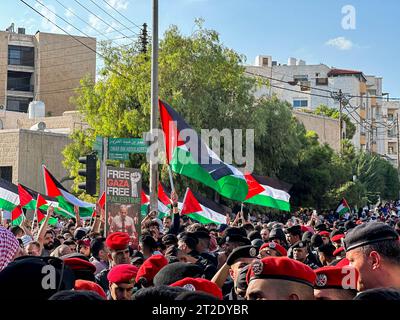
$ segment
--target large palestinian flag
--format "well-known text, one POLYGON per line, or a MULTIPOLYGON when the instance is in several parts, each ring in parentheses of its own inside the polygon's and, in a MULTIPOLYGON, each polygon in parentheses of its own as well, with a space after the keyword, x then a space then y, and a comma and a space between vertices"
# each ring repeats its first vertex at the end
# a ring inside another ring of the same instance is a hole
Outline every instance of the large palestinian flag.
POLYGON ((269 207, 284 211, 290 211, 290 196, 288 192, 291 187, 292 186, 288 184, 273 178, 265 177, 252 174, 246 174, 245 177, 249 188, 245 203, 269 207))
POLYGON ((184 120, 174 109, 160 99, 159 104, 161 123, 165 138, 166 156, 168 162, 174 172, 188 177, 198 181, 217 191, 218 193, 227 198, 240 201, 244 201, 248 192, 247 184, 243 174, 236 168, 231 165, 224 163, 198 136, 189 138, 183 136, 182 130, 189 129, 194 132, 184 120))
POLYGON ((225 210, 220 206, 214 202, 198 194, 191 191, 188 187, 183 202, 183 206, 181 211, 181 215, 186 215, 195 220, 203 224, 208 224, 212 223, 217 224, 227 224, 227 219, 225 215, 225 210))
POLYGON ((339 217, 343 216, 345 213, 350 212, 350 208, 346 200, 343 198, 339 203, 335 211, 337 214, 338 212, 339 217))
POLYGON ((43 166, 44 177, 47 196, 51 197, 56 198, 61 208, 69 212, 74 212, 74 206, 79 206, 79 212, 81 217, 91 217, 95 208, 95 204, 85 202, 79 199, 66 190, 58 180, 49 172, 45 166, 43 166))

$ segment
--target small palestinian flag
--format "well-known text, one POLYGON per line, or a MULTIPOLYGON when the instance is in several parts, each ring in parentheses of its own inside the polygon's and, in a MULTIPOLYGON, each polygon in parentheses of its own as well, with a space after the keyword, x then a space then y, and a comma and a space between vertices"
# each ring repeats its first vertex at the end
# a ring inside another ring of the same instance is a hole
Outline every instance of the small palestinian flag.
MULTIPOLYGON (((104 191, 102 195, 100 198, 97 202, 97 203, 100 207, 101 209, 105 210, 106 197, 106 193, 104 191)), ((92 218, 94 218, 96 215, 96 210, 93 210, 92 218)))
POLYGON ((43 166, 43 170, 46 190, 46 193, 48 196, 56 198, 61 208, 69 212, 74 212, 74 206, 79 207, 79 213, 81 217, 91 217, 95 208, 95 204, 85 202, 79 199, 65 189, 59 181, 49 172, 45 166, 43 166))
POLYGON ((9 212, 12 212, 20 203, 18 191, 18 187, 12 183, 4 179, 0 178, 0 209, 2 209, 9 212))
POLYGON ((350 212, 350 208, 346 200, 343 198, 339 203, 336 209, 336 213, 338 213, 339 217, 343 216, 345 213, 350 212))
POLYGON ((59 202, 58 204, 57 199, 42 195, 35 191, 19 183, 18 190, 20 199, 20 203, 21 207, 30 210, 34 210, 37 208, 42 209, 45 213, 51 204, 54 208, 54 213, 58 214, 66 218, 74 218, 75 216, 74 211, 70 212, 60 207, 59 202))
POLYGON ((24 220, 24 216, 23 211, 20 205, 19 205, 15 207, 15 208, 11 213, 11 220, 12 220, 11 224, 14 226, 19 226, 22 222, 24 220))
POLYGON ((265 177, 252 174, 246 174, 245 176, 248 186, 248 193, 246 198, 245 203, 269 207, 284 211, 290 211, 290 196, 288 192, 291 186, 288 184, 273 178, 265 177))
POLYGON ((198 194, 191 191, 188 187, 183 201, 183 206, 181 211, 181 215, 186 215, 195 220, 203 224, 208 224, 213 223, 218 225, 227 223, 227 219, 225 215, 225 210, 220 206, 214 202, 198 194))

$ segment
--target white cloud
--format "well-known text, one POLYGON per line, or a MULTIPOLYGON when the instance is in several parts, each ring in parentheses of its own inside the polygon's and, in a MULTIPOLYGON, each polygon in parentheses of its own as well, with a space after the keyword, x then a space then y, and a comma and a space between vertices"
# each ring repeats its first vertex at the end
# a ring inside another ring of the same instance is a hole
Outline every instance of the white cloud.
POLYGON ((71 18, 74 17, 75 10, 72 8, 68 8, 68 10, 65 10, 65 15, 67 18, 71 18))
MULTIPOLYGON (((118 10, 127 10, 129 2, 126 0, 107 0, 108 3, 113 7, 118 10)), ((110 10, 112 9, 108 7, 110 10)))
POLYGON ((92 27, 96 29, 100 29, 103 25, 103 22, 96 16, 92 14, 90 14, 89 17, 89 23, 92 27))
POLYGON ((347 39, 344 37, 339 37, 332 39, 328 40, 325 44, 329 46, 333 47, 340 50, 351 50, 354 46, 353 42, 351 40, 347 39))
POLYGON ((46 4, 44 1, 37 1, 39 2, 35 3, 35 8, 46 18, 42 18, 41 21, 41 28, 43 28, 45 32, 46 31, 53 33, 60 33, 60 29, 54 24, 57 24, 56 10, 54 6, 46 4), (41 3, 45 6, 43 6, 38 3, 41 3), (48 21, 50 20, 51 22, 48 21))

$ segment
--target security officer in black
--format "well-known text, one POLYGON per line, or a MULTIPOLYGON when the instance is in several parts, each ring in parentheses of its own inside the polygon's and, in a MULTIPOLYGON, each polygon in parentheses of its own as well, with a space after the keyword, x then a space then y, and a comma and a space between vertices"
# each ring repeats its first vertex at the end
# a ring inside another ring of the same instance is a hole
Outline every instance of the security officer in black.
POLYGON ((290 227, 288 227, 285 231, 286 235, 286 239, 289 244, 290 247, 288 249, 288 254, 287 254, 289 258, 293 258, 293 249, 296 244, 302 240, 302 235, 301 226, 299 225, 294 225, 290 227))
POLYGON ((309 251, 305 242, 301 241, 298 242, 292 246, 293 254, 293 259, 303 263, 309 266, 310 268, 315 269, 319 268, 321 266, 315 256, 311 253, 309 251))

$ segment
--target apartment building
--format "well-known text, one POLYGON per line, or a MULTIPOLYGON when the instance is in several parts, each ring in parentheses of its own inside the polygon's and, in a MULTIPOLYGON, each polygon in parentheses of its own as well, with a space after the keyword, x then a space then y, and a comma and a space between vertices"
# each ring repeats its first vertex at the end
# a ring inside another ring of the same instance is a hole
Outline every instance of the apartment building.
POLYGON ((342 103, 342 112, 348 115, 357 129, 352 141, 356 148, 373 152, 386 156, 389 152, 389 136, 387 122, 384 114, 394 114, 392 110, 399 108, 397 104, 385 104, 381 98, 383 94, 382 89, 382 78, 365 74, 361 71, 335 68, 323 64, 307 65, 305 61, 290 57, 287 64, 280 64, 272 59, 272 56, 257 56, 254 66, 246 66, 247 74, 263 77, 268 80, 270 85, 263 86, 257 90, 256 96, 267 95, 275 95, 279 98, 288 102, 296 109, 314 110, 322 104, 332 108, 340 109, 340 103, 337 99, 333 99, 331 93, 340 91, 350 98, 347 103, 342 103))
POLYGON ((92 38, 46 33, 38 31, 35 35, 27 35, 24 28, 14 29, 14 23, 4 31, 0 31, 0 114, 6 110, 26 113, 30 102, 34 100, 44 102, 46 115, 58 116, 67 111, 75 109, 70 100, 75 95, 75 91, 80 85, 80 80, 88 75, 94 82, 96 71, 96 39, 92 38))

